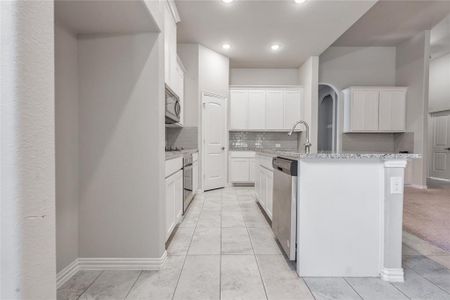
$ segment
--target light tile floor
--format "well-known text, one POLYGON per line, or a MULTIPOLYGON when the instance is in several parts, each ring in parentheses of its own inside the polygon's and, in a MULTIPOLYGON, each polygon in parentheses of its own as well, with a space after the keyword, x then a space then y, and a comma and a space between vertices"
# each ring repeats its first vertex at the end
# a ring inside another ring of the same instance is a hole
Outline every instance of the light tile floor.
POLYGON ((161 271, 80 271, 58 290, 58 299, 193 299, 254 300, 271 299, 278 300, 301 299, 373 299, 380 300, 403 299, 450 299, 450 254, 408 233, 404 234, 404 256, 405 282, 392 284, 376 278, 298 278, 294 265, 286 261, 279 248, 268 224, 255 201, 253 188, 228 188, 200 194, 196 197, 183 221, 178 228, 167 250, 169 258, 161 271))

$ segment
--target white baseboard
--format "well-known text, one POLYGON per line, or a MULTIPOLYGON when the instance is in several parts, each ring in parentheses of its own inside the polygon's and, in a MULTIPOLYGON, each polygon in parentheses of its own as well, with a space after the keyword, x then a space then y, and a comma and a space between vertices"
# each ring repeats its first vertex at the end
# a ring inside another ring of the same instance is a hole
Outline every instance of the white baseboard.
POLYGON ((418 189, 427 189, 429 188, 425 185, 408 184, 407 184, 405 186, 418 189))
POLYGON ((166 250, 160 258, 78 258, 80 270, 160 270, 165 263, 167 258, 167 253, 166 250))
POLYGON ((56 285, 58 289, 74 275, 79 271, 79 264, 78 259, 75 259, 75 260, 64 268, 59 272, 57 273, 56 280, 56 285))
POLYGON ((79 271, 84 270, 160 270, 164 265, 167 259, 167 253, 166 250, 160 258, 79 258, 75 260, 57 274, 57 288, 61 287, 63 284, 79 271))
POLYGON ((403 268, 383 268, 380 276, 382 280, 390 282, 404 282, 404 273, 403 268))

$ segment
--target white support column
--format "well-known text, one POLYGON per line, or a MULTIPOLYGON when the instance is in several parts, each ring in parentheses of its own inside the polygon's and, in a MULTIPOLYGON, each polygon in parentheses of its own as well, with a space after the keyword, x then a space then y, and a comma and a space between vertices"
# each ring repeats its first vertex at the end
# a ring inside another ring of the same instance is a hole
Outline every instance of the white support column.
POLYGON ((56 299, 55 228, 55 174, 54 77, 54 1, 0 1, 1 36, 0 45, 1 50, 0 123, 0 158, 1 174, 0 181, 1 203, 0 214, 1 234, 0 253, 1 257, 0 276, 0 299, 56 299))
POLYGON ((385 181, 384 204, 384 227, 383 242, 382 263, 381 278, 386 281, 395 282, 404 282, 404 274, 402 266, 402 230, 403 214, 404 180, 404 172, 407 162, 406 160, 391 160, 385 161, 384 165, 385 169, 384 174, 385 181))

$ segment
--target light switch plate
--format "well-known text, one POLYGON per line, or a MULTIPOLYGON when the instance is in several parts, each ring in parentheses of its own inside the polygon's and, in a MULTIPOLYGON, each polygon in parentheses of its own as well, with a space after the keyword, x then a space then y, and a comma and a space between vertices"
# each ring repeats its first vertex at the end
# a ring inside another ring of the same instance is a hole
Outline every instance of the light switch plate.
POLYGON ((390 180, 390 193, 393 194, 402 194, 403 192, 404 187, 403 186, 403 178, 401 177, 391 177, 390 180))

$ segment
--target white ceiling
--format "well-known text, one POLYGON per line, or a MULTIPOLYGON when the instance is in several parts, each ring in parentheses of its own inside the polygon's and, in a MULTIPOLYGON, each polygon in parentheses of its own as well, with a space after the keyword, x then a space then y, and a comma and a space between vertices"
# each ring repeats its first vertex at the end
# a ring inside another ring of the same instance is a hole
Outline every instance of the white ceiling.
POLYGON ((158 26, 143 0, 118 0, 114 1, 102 0, 55 0, 55 17, 59 24, 63 25, 73 32, 79 34, 123 34, 141 32, 155 32, 159 31, 158 26))
POLYGON ((428 0, 424 1, 408 0, 404 1, 396 0, 382 0, 377 3, 360 19, 332 45, 335 46, 395 46, 424 30, 430 30, 450 12, 450 1, 436 1, 428 0))
POLYGON ((293 67, 299 67, 310 55, 319 55, 325 50, 375 3, 375 0, 363 1, 336 1, 310 0, 303 4, 297 4, 292 0, 266 1, 254 1, 236 0, 230 4, 226 4, 219 0, 200 1, 182 0, 175 0, 182 21, 178 25, 178 42, 185 43, 198 43, 230 57, 230 67, 274 67, 278 68, 293 67), (270 50, 270 44, 276 41, 282 45, 282 49, 275 53, 270 50), (232 48, 226 52, 221 46, 224 42, 229 42, 232 48))

